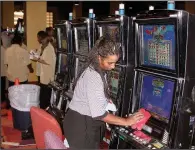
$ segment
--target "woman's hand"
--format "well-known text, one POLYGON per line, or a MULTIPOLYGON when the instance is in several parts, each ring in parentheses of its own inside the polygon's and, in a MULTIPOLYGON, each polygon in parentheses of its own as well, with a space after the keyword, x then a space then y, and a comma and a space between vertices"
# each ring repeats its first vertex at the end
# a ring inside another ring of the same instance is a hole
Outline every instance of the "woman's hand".
POLYGON ((127 118, 126 119, 127 126, 131 126, 135 124, 141 120, 143 117, 144 119, 144 115, 140 112, 136 112, 138 113, 135 113, 127 118))

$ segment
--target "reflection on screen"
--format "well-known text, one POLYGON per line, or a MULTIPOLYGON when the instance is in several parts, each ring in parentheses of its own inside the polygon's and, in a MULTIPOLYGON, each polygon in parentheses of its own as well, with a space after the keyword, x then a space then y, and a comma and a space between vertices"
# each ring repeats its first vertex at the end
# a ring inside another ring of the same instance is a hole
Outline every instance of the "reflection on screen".
POLYGON ((67 45, 66 34, 65 28, 61 27, 57 27, 57 39, 58 47, 63 49, 67 49, 67 45))
POLYGON ((140 108, 144 108, 149 111, 161 118, 169 119, 170 117, 172 105, 173 97, 174 86, 174 82, 167 80, 162 79, 151 76, 145 75, 143 78, 140 103, 140 108))
POLYGON ((119 27, 120 26, 111 24, 109 25, 102 25, 100 28, 100 37, 103 36, 107 37, 108 39, 111 38, 118 42, 120 42, 120 40, 119 27))
POLYGON ((142 45, 141 50, 140 48, 141 54, 143 56, 139 57, 142 58, 142 64, 150 66, 152 66, 169 69, 174 70, 175 70, 175 42, 176 44, 175 37, 175 26, 173 25, 143 25, 142 45))
POLYGON ((67 68, 67 55, 62 53, 58 53, 58 73, 66 73, 68 71, 67 68))
POLYGON ((88 35, 87 28, 85 27, 76 27, 75 30, 75 37, 76 51, 81 54, 86 55, 88 54, 88 35))
POLYGON ((110 91, 112 96, 115 97, 117 96, 119 83, 119 72, 117 71, 111 71, 109 76, 110 80, 109 78, 110 84, 110 91))

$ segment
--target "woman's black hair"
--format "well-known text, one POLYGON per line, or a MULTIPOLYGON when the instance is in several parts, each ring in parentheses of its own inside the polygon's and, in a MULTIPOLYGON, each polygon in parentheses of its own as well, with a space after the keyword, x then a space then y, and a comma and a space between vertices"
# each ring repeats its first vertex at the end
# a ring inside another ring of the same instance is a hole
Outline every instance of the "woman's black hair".
POLYGON ((47 38, 48 37, 48 33, 46 32, 43 32, 39 33, 40 38, 43 39, 47 38))
POLYGON ((101 36, 96 42, 93 48, 90 50, 87 61, 82 69, 82 71, 78 75, 74 83, 73 89, 74 88, 75 88, 77 82, 80 77, 85 70, 86 68, 91 67, 89 68, 93 69, 99 73, 102 79, 104 86, 104 91, 106 98, 110 98, 110 95, 108 83, 105 78, 105 70, 102 70, 99 65, 98 56, 102 56, 100 57, 105 58, 109 56, 110 55, 119 55, 120 49, 120 44, 109 38, 108 40, 105 36, 101 36))
POLYGON ((43 37, 45 35, 45 31, 42 30, 38 32, 37 35, 38 36, 43 37))
POLYGON ((15 35, 11 42, 13 44, 17 44, 21 45, 23 41, 22 37, 19 35, 15 35))

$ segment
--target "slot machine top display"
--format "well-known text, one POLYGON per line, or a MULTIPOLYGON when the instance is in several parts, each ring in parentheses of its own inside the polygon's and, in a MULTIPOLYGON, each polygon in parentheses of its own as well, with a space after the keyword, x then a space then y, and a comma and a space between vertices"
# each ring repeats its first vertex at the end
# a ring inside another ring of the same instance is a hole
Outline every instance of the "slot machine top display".
POLYGON ((189 33, 193 31, 194 21, 194 15, 191 14, 185 11, 179 10, 152 10, 141 13, 134 18, 135 36, 135 47, 136 57, 135 66, 138 68, 145 69, 151 71, 158 71, 165 74, 177 77, 184 77, 186 72, 187 72, 186 67, 187 61, 190 60, 189 52, 192 53, 188 45, 191 45, 192 40, 189 33))

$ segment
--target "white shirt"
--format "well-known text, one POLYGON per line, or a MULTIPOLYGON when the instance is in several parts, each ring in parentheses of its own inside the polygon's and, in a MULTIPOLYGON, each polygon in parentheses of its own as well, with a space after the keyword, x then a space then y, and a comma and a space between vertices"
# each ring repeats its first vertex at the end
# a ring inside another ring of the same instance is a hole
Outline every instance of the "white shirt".
MULTIPOLYGON (((37 60, 36 65, 36 75, 39 76, 40 76, 40 69, 41 65, 37 60)), ((41 43, 37 51, 37 53, 40 57, 41 52, 41 48, 42 44, 41 43)))
POLYGON ((49 64, 50 65, 47 65, 40 63, 40 83, 47 85, 51 82, 54 81, 55 69, 56 60, 56 56, 55 53, 54 48, 51 44, 50 42, 46 48, 45 48, 41 57, 39 57, 45 61, 45 62, 49 64))
POLYGON ((69 108, 83 115, 86 115, 96 119, 100 119, 105 117, 108 113, 106 110, 107 104, 108 106, 108 101, 104 93, 104 87, 102 79, 98 72, 97 72, 93 69, 89 67, 83 72, 83 73, 78 80, 74 91, 73 97, 70 103, 69 108))

